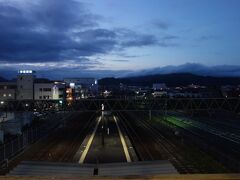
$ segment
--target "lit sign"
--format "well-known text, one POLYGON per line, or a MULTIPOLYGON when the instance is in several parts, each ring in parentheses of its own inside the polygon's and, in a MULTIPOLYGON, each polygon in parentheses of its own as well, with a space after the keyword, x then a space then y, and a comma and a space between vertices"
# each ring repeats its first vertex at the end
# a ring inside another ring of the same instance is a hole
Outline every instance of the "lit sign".
POLYGON ((31 70, 19 70, 19 73, 22 74, 32 74, 34 72, 31 70))

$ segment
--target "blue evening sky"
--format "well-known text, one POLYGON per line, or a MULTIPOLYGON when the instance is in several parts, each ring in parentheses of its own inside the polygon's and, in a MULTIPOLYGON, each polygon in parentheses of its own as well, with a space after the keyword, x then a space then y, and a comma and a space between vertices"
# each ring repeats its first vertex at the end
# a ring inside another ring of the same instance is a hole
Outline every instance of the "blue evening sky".
POLYGON ((131 55, 139 55, 140 57, 134 58, 128 63, 120 63, 116 65, 116 69, 120 66, 127 68, 140 68, 183 64, 188 62, 193 63, 199 63, 207 65, 220 65, 224 64, 235 65, 240 65, 240 0, 152 0, 103 0, 85 0, 92 11, 105 17, 107 19, 101 26, 108 27, 124 27, 129 28, 146 33, 150 32, 160 37, 164 35, 172 35, 177 37, 174 41, 177 46, 169 47, 160 47, 156 46, 152 47, 132 48, 126 51, 131 55), (158 28, 153 25, 158 22, 166 24, 167 28, 158 28))
POLYGON ((115 72, 125 72, 170 66, 178 66, 188 63, 209 66, 218 66, 223 65, 240 66, 240 0, 34 0, 0 0, 0 73, 5 75, 7 70, 14 71, 18 69, 33 69, 40 72, 50 71, 57 76, 64 70, 71 72, 69 76, 80 76, 84 73, 111 74, 115 72))

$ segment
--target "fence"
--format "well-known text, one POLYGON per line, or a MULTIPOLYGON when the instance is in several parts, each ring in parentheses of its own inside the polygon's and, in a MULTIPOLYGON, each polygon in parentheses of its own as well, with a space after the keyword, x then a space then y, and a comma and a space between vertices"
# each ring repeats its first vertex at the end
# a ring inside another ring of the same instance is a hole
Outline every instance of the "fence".
POLYGON ((51 114, 47 116, 45 123, 37 127, 31 127, 22 132, 22 134, 17 136, 17 137, 1 145, 0 146, 0 165, 6 163, 11 159, 21 152, 28 146, 34 143, 43 137, 44 137, 50 133, 52 129, 53 129, 57 128, 59 124, 61 124, 65 119, 69 117, 69 113, 67 117, 65 113, 58 113, 56 114, 51 114))

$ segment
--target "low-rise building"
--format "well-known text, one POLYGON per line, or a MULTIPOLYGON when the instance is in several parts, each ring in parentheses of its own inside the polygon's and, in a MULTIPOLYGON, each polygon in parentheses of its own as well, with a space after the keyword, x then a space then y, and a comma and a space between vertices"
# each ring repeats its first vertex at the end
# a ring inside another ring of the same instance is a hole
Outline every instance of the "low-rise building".
POLYGON ((34 99, 37 100, 63 100, 65 97, 66 88, 65 87, 65 83, 61 82, 46 82, 44 83, 35 83, 34 86, 34 99))
POLYGON ((0 99, 1 101, 8 100, 15 100, 16 98, 16 90, 17 86, 16 82, 0 82, 0 99))
POLYGON ((161 97, 166 97, 167 95, 167 91, 156 91, 152 93, 152 94, 154 98, 161 97))
POLYGON ((156 83, 154 84, 153 85, 153 90, 157 91, 160 90, 166 90, 167 88, 166 84, 164 83, 156 83))
POLYGON ((78 99, 86 98, 96 96, 98 93, 98 84, 96 79, 94 78, 67 78, 63 80, 70 89, 68 89, 68 92, 72 94, 67 94, 67 97, 72 98, 77 100, 78 99))

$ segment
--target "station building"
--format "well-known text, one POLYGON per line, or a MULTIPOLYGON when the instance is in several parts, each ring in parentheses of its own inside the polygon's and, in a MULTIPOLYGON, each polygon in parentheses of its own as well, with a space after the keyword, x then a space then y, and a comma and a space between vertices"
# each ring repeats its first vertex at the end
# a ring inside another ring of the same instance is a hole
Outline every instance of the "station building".
POLYGON ((35 72, 31 70, 21 70, 18 72, 17 79, 17 93, 16 99, 19 100, 33 100, 34 96, 34 88, 35 72))

